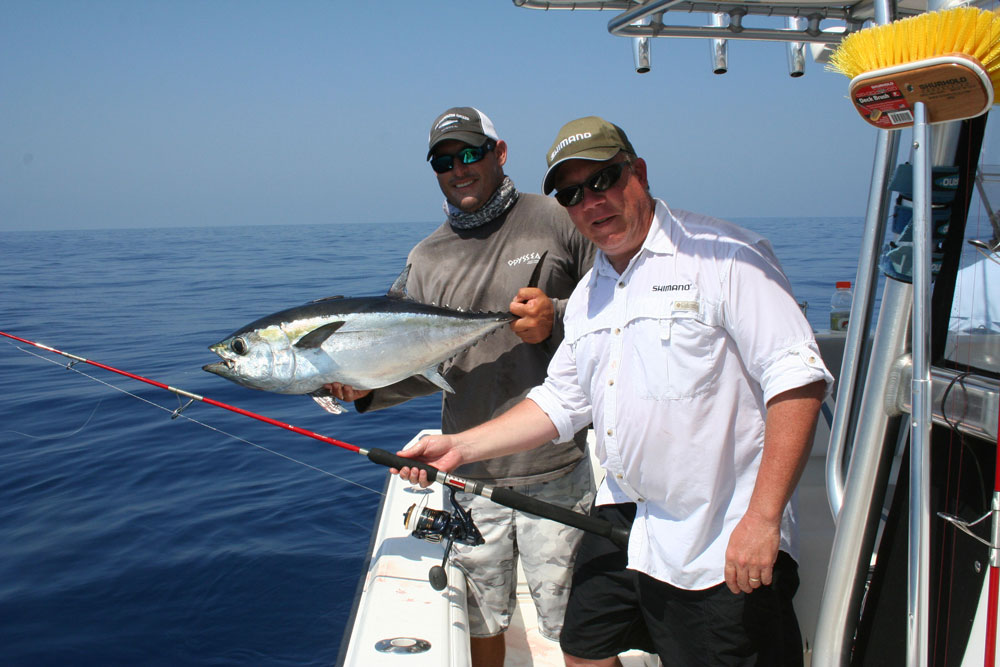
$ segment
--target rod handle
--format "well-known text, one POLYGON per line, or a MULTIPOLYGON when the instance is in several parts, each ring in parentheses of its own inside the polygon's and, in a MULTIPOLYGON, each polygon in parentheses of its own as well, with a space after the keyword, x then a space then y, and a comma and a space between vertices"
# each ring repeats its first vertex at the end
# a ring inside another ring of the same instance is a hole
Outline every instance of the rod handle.
POLYGON ((610 540, 617 546, 623 549, 627 549, 630 531, 625 527, 616 526, 605 520, 576 512, 567 508, 542 501, 516 492, 508 488, 499 487, 493 488, 489 498, 499 504, 522 511, 604 537, 610 540))
POLYGON ((426 471, 428 476, 428 480, 432 482, 437 481, 437 476, 440 471, 432 466, 416 460, 402 457, 379 448, 372 448, 367 451, 367 458, 374 463, 390 468, 398 470, 405 467, 416 468, 426 471))

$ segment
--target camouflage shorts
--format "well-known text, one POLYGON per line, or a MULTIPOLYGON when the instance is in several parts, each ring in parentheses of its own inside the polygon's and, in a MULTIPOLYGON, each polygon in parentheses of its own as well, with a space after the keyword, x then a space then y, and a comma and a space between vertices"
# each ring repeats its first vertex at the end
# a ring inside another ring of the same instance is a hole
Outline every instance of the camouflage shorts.
MULTIPOLYGON (((582 532, 564 525, 505 507, 477 495, 458 493, 456 497, 463 507, 469 510, 486 543, 475 547, 454 545, 451 561, 465 572, 468 582, 468 608, 471 637, 490 637, 506 631, 516 604, 517 573, 516 566, 518 557, 537 611, 539 631, 546 638, 558 642, 571 584, 573 564, 582 532)), ((516 492, 583 513, 589 512, 594 496, 590 459, 585 458, 569 473, 553 481, 514 487, 516 492)))

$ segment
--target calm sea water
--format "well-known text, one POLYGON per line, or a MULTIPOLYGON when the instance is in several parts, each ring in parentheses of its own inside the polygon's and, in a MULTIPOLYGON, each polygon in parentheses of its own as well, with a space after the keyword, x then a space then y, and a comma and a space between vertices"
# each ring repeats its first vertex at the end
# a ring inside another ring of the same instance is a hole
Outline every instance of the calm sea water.
MULTIPOLYGON (((172 420, 180 401, 171 393, 82 364, 66 369, 66 359, 0 341, 0 665, 113 664, 330 664, 335 662, 387 473, 355 454, 197 402, 172 420)), ((438 427, 439 398, 428 397, 373 414, 329 416, 308 398, 251 391, 200 370, 215 357, 206 347, 255 317, 323 296, 383 294, 402 267, 409 248, 438 223, 410 224, 189 228, 0 233, 0 330, 359 445, 395 450, 420 429, 438 427)), ((829 297, 835 280, 853 280, 861 233, 860 219, 756 219, 737 221, 770 237, 814 328, 828 328, 829 297)))

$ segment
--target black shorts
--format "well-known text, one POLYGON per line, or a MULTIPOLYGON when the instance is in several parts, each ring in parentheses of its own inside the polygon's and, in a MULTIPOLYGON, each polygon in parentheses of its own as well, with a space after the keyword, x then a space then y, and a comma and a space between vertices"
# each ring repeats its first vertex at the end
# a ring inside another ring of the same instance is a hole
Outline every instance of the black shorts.
MULTIPOLYGON (((684 590, 626 568, 627 554, 606 538, 587 533, 583 538, 575 564, 573 582, 560 642, 562 651, 576 657, 594 660, 607 658, 632 648, 658 654, 665 665, 737 665, 800 666, 804 663, 802 641, 792 604, 792 598, 799 585, 796 562, 786 553, 779 551, 771 586, 762 586, 750 594, 732 594, 724 583, 704 590, 684 590)), ((637 507, 630 503, 594 507, 592 514, 618 525, 631 526, 637 507)))

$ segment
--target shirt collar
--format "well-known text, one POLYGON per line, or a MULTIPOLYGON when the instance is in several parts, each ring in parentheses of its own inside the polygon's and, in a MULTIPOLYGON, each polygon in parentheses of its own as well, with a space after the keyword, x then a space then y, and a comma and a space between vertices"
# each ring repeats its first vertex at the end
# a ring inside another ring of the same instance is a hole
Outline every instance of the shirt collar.
MULTIPOLYGON (((631 261, 625 271, 626 274, 635 263, 638 257, 645 253, 667 255, 674 254, 676 246, 671 236, 671 227, 678 222, 666 202, 655 198, 654 217, 646 238, 635 257, 631 261)), ((594 269, 591 280, 592 285, 599 276, 616 280, 620 276, 613 267, 604 252, 599 250, 596 254, 594 262, 594 269)))

